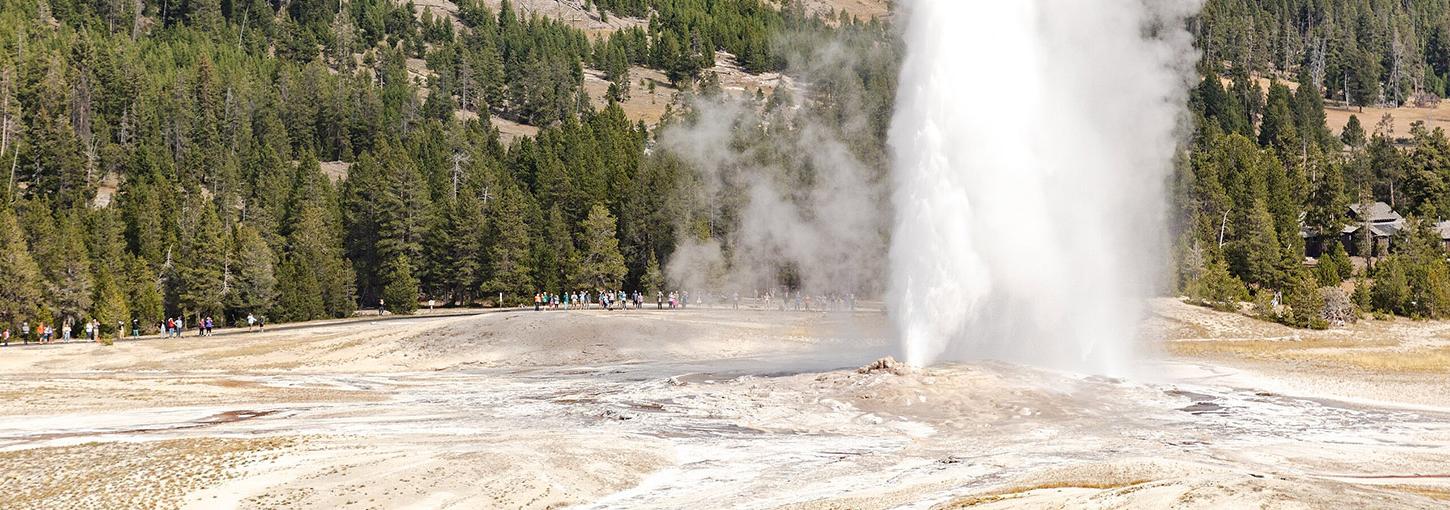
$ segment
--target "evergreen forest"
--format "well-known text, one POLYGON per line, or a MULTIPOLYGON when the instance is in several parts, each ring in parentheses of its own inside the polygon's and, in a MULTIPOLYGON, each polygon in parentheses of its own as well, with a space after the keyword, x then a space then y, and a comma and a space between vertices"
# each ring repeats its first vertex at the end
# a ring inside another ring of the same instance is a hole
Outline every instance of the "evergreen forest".
MULTIPOLYGON (((148 332, 167 316, 212 317, 230 325, 253 313, 275 322, 344 317, 382 302, 393 313, 408 313, 429 299, 447 306, 518 306, 540 291, 629 288, 651 293, 669 286, 662 271, 683 238, 728 240, 738 227, 737 202, 695 203, 701 184, 687 162, 655 147, 659 133, 702 113, 691 105, 730 95, 714 70, 725 58, 747 73, 790 73, 826 52, 851 56, 847 65, 813 70, 808 87, 747 90, 737 98, 751 105, 732 142, 738 151, 772 158, 785 183, 813 180, 812 161, 774 148, 808 126, 830 126, 854 157, 884 176, 889 163, 886 141, 902 49, 891 21, 812 11, 795 0, 594 0, 583 3, 596 17, 639 20, 629 28, 594 34, 502 1, 460 0, 448 16, 395 0, 24 0, 0 2, 0 158, 5 186, 0 194, 0 324, 96 320, 107 330, 136 319, 148 332), (657 69, 679 94, 658 124, 628 117, 620 104, 643 86, 631 73, 657 69), (599 71, 611 82, 605 98, 588 95, 585 72, 599 71), (494 120, 537 127, 536 136, 504 136, 494 120)), ((1414 317, 1450 317, 1450 276, 1440 224, 1450 213, 1450 141, 1440 128, 1356 115, 1344 126, 1329 126, 1325 109, 1432 107, 1450 91, 1450 5, 1436 0, 1210 0, 1189 24, 1203 59, 1188 107, 1193 123, 1172 179, 1172 275, 1166 290, 1229 309, 1251 301, 1264 315, 1300 327, 1326 327, 1336 307, 1414 317), (1380 201, 1404 216, 1403 226, 1380 245, 1365 225, 1363 242, 1345 243, 1351 209, 1368 209, 1380 201)), ((779 284, 792 285, 791 267, 782 267, 779 284)))

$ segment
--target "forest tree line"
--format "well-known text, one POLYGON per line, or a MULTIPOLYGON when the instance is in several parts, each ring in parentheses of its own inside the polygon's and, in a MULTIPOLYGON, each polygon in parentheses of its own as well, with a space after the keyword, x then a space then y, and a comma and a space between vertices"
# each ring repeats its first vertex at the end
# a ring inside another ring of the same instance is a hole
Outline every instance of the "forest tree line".
MULTIPOLYGON (((831 22, 749 0, 660 4, 647 26, 596 38, 549 18, 521 15, 506 0, 497 12, 476 1, 461 2, 457 24, 387 0, 269 2, 264 0, 45 0, 0 5, 0 154, 11 171, 0 204, 0 318, 5 326, 97 319, 105 329, 132 318, 149 327, 170 316, 212 316, 227 324, 254 313, 275 322, 340 317, 382 301, 395 312, 409 312, 423 299, 458 305, 516 305, 538 291, 665 287, 662 272, 680 235, 729 237, 733 204, 688 204, 693 175, 679 159, 649 149, 659 130, 697 113, 681 108, 654 127, 629 120, 615 101, 627 93, 629 65, 664 68, 685 95, 723 95, 711 67, 717 51, 737 50, 747 67, 782 69, 790 52, 838 38, 877 58, 821 79, 811 97, 756 91, 745 99, 770 116, 774 136, 790 136, 794 117, 838 115, 871 95, 873 133, 884 133, 894 90, 894 62, 892 37, 881 22, 831 22), (603 69, 616 82, 607 105, 597 110, 581 86, 585 66, 603 69), (505 142, 488 121, 491 115, 539 125, 539 134, 505 142), (794 48, 766 44, 790 26, 794 48)), ((881 136, 855 137, 860 151, 882 162, 881 136)))

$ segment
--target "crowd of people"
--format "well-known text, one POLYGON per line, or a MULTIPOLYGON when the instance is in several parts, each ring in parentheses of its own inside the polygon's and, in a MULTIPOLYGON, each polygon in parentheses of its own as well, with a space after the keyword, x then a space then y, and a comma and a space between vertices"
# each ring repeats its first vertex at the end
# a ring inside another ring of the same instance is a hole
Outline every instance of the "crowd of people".
MULTIPOLYGON (((185 320, 181 315, 174 318, 167 318, 166 321, 158 326, 162 332, 164 337, 181 337, 185 329, 185 320)), ((195 325, 197 330, 197 336, 212 336, 215 328, 215 320, 210 316, 205 316, 198 321, 195 325)))
MULTIPOLYGON (((52 324, 39 323, 33 326, 24 320, 14 332, 11 325, 0 327, 0 345, 8 345, 13 341, 43 344, 81 340, 101 343, 103 334, 111 335, 118 340, 127 334, 126 324, 118 320, 113 331, 103 333, 102 322, 93 318, 79 323, 69 319, 62 321, 58 332, 52 324)), ((533 297, 535 310, 577 310, 588 309, 621 310, 647 308, 648 295, 640 291, 605 291, 599 290, 562 293, 537 292, 533 297)), ((756 309, 787 311, 856 311, 855 294, 824 294, 816 295, 785 289, 778 294, 774 291, 757 291, 753 299, 756 309)), ((689 291, 656 291, 653 297, 656 309, 683 309, 692 304, 699 306, 727 306, 739 310, 742 305, 741 293, 721 294, 707 292, 696 296, 693 302, 689 291)), ((184 335, 187 325, 186 318, 178 314, 154 325, 162 338, 178 338, 184 335)), ((212 316, 203 316, 194 325, 197 337, 213 336, 216 323, 212 316)), ((244 318, 248 332, 265 331, 266 317, 249 314, 244 318)), ((132 318, 129 329, 129 337, 140 338, 143 332, 140 321, 132 318)))
MULTIPOLYGON (((629 292, 621 290, 617 291, 601 291, 592 292, 588 291, 580 291, 561 294, 544 292, 539 292, 534 295, 534 307, 536 311, 548 309, 553 310, 587 309, 596 308, 608 310, 621 309, 642 309, 645 305, 646 296, 640 291, 629 292)), ((663 292, 657 292, 656 300, 658 307, 663 308, 663 292)), ((673 301, 674 293, 670 293, 673 301)), ((671 308, 675 308, 672 300, 671 308)))
MULTIPOLYGON (((101 323, 97 319, 82 320, 78 326, 75 321, 67 319, 61 323, 59 332, 55 331, 55 324, 37 323, 33 328, 28 320, 20 323, 18 331, 13 331, 11 326, 7 325, 0 330, 0 345, 7 345, 11 342, 17 340, 23 343, 41 343, 70 342, 80 340, 98 342, 102 341, 103 329, 101 323)), ((114 332, 117 339, 124 333, 124 323, 118 320, 114 332)))
MULTIPOLYGON (((534 310, 606 309, 641 309, 645 307, 648 296, 638 291, 631 292, 623 291, 581 291, 562 293, 537 292, 534 296, 534 310)), ((757 291, 754 298, 755 308, 766 310, 793 311, 856 311, 856 296, 851 293, 833 293, 813 295, 800 291, 783 290, 778 297, 774 291, 757 291)), ((689 291, 656 291, 654 298, 656 309, 683 309, 692 303, 698 306, 727 306, 737 310, 742 307, 742 298, 739 292, 728 294, 705 293, 697 295, 693 303, 689 291)))
MULTIPOLYGON (((32 327, 29 321, 23 321, 16 330, 9 325, 0 327, 0 345, 8 346, 11 342, 48 344, 52 343, 81 341, 102 342, 104 334, 106 339, 120 340, 128 335, 132 338, 140 338, 143 334, 140 320, 132 318, 128 329, 125 321, 117 321, 113 330, 104 332, 100 321, 96 319, 82 320, 78 326, 70 319, 62 321, 58 332, 53 324, 39 323, 32 327)), ((179 315, 154 324, 161 338, 180 338, 186 330, 186 319, 179 315)), ((196 336, 206 337, 213 336, 217 323, 213 316, 204 316, 195 323, 196 336)), ((265 331, 265 317, 260 318, 249 313, 246 319, 249 331, 265 331)))

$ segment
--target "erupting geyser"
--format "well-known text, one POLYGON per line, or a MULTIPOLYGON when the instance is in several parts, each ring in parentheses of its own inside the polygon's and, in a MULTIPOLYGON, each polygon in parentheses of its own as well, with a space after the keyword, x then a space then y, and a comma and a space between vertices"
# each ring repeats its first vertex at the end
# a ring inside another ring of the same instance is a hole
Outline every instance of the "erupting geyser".
POLYGON ((1016 360, 1100 373, 1124 370, 1143 304, 1163 262, 1164 198, 1196 56, 1185 20, 1199 8, 1195 0, 916 0, 908 4, 907 49, 891 134, 896 221, 891 247, 891 312, 909 363, 923 365, 950 358, 986 357, 1016 360))

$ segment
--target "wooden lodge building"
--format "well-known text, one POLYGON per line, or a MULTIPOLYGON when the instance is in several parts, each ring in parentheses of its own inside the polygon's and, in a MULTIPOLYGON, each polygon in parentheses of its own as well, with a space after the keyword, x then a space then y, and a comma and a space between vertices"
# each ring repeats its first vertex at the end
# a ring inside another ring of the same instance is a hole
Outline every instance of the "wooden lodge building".
MULTIPOLYGON (((1370 256, 1383 256, 1387 254, 1393 237, 1405 227, 1405 218, 1384 202, 1375 202, 1366 206, 1362 204, 1351 204, 1346 212, 1345 226, 1335 235, 1351 256, 1360 256, 1363 252, 1361 247, 1367 240, 1370 244, 1370 256), (1363 229, 1368 229, 1368 237, 1363 229)), ((1301 227, 1301 236, 1305 241, 1306 257, 1318 258, 1330 245, 1331 237, 1311 230, 1307 227, 1301 227)), ((1437 225, 1443 241, 1450 248, 1450 220, 1437 225)))

